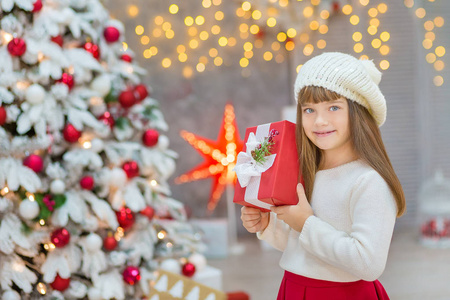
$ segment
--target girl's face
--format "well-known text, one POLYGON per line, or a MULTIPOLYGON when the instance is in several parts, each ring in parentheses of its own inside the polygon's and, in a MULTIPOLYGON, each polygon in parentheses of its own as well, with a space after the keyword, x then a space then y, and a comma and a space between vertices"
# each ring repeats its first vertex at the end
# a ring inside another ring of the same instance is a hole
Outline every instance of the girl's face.
POLYGON ((306 103, 301 106, 302 110, 302 124, 305 134, 311 141, 315 145, 324 152, 325 155, 335 153, 344 154, 340 151, 347 151, 352 149, 350 134, 349 111, 347 100, 344 98, 340 98, 336 100, 317 103, 306 103))

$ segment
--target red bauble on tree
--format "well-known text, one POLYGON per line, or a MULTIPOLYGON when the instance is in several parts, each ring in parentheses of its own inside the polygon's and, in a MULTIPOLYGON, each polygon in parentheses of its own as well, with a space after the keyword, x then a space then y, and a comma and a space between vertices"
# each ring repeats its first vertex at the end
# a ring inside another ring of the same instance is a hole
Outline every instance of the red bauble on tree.
POLYGON ((80 186, 84 189, 88 190, 92 190, 94 186, 94 180, 92 176, 84 176, 84 177, 80 179, 80 186))
POLYGON ((74 143, 78 141, 78 140, 81 136, 81 132, 76 129, 72 124, 67 124, 63 130, 63 135, 65 140, 70 143, 74 143))
POLYGON ((91 53, 92 54, 94 58, 99 59, 100 57, 100 48, 96 45, 90 42, 88 42, 83 45, 85 46, 83 46, 86 51, 91 53))
POLYGON ((134 177, 139 176, 139 167, 136 161, 128 161, 123 164, 122 168, 125 172, 128 178, 130 179, 134 177))
POLYGON ((72 89, 75 83, 74 79, 72 75, 67 73, 63 73, 61 79, 60 79, 55 82, 60 82, 66 84, 70 90, 72 89))
POLYGON ((59 248, 65 247, 69 242, 70 240, 70 234, 67 229, 63 228, 59 228, 54 231, 53 232, 51 235, 51 240, 54 245, 59 248))
POLYGON ((2 106, 0 106, 0 126, 4 125, 6 123, 7 115, 5 108, 2 106))
POLYGON ((97 118, 100 120, 105 124, 109 126, 112 129, 114 127, 115 123, 115 121, 113 117, 110 112, 105 112, 104 114, 97 118))
POLYGON ((13 38, 8 44, 7 48, 9 53, 13 56, 22 56, 26 51, 27 46, 24 40, 19 38, 13 38))
POLYGON ((36 0, 33 5, 33 8, 32 12, 34 13, 39 12, 42 8, 43 7, 42 0, 36 0))
POLYGON ((333 1, 332 6, 333 11, 337 13, 337 11, 338 13, 340 9, 340 5, 338 1, 333 1))
POLYGON ((149 206, 147 206, 147 207, 140 211, 140 214, 145 216, 150 220, 152 220, 155 214, 155 211, 153 207, 149 206))
POLYGON ((195 265, 189 262, 185 263, 182 268, 182 273, 184 276, 191 277, 194 275, 196 270, 195 265))
POLYGON ((132 106, 136 103, 136 99, 134 93, 131 89, 126 89, 128 90, 122 91, 119 95, 118 100, 122 107, 127 108, 131 107, 132 106))
POLYGON ((121 60, 128 62, 130 62, 131 63, 133 59, 130 55, 126 54, 122 54, 120 58, 121 58, 121 60))
POLYGON ((134 91, 136 100, 139 102, 145 99, 148 95, 149 94, 147 89, 145 85, 144 84, 140 84, 135 86, 134 91))
POLYGON ((60 35, 58 35, 54 37, 51 37, 51 41, 57 44, 61 47, 63 46, 63 37, 60 35))
POLYGON ((259 39, 264 39, 266 35, 266 31, 262 28, 260 28, 258 32, 255 35, 256 38, 259 39))
POLYGON ((33 154, 28 155, 23 161, 23 165, 24 165, 31 169, 35 172, 38 173, 42 171, 43 167, 43 160, 40 156, 33 154))
POLYGON ((112 251, 117 248, 118 243, 117 241, 111 233, 106 237, 105 238, 103 242, 103 248, 108 251, 112 251))
POLYGON ((123 272, 123 279, 127 284, 132 285, 136 284, 141 278, 139 268, 132 266, 127 266, 123 272))
POLYGON ((123 207, 118 211, 116 211, 116 215, 119 225, 125 230, 131 228, 135 222, 135 218, 134 214, 131 210, 131 209, 124 207, 123 207))
POLYGON ((145 131, 142 137, 142 140, 145 146, 146 145, 148 147, 152 147, 156 145, 158 143, 159 135, 158 131, 157 131, 153 129, 149 129, 145 131))
POLYGON ((59 291, 63 291, 67 289, 70 285, 70 277, 66 279, 59 276, 59 274, 57 274, 54 281, 49 285, 54 289, 59 291))
POLYGON ((120 36, 120 31, 116 28, 112 26, 109 26, 105 28, 103 33, 106 41, 110 43, 112 43, 118 41, 120 36))

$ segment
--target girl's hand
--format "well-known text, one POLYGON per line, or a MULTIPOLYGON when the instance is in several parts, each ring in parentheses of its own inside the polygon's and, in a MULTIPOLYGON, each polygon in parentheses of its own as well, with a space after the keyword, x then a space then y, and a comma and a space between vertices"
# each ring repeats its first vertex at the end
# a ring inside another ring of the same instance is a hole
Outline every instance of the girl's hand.
POLYGON ((249 232, 254 233, 264 230, 268 225, 269 221, 269 212, 263 212, 257 208, 243 206, 241 209, 241 219, 243 223, 243 225, 249 232))
POLYGON ((277 214, 277 218, 284 221, 287 224, 293 229, 301 233, 305 222, 308 217, 314 215, 313 211, 306 197, 303 186, 299 183, 297 186, 297 192, 299 200, 298 204, 294 205, 272 206, 271 211, 277 214))

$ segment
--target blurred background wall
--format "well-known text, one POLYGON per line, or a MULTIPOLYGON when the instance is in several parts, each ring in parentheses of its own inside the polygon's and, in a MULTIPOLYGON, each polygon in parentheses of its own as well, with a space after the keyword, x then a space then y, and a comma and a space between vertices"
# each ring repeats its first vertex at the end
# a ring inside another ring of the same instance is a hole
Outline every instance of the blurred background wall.
MULTIPOLYGON (((387 100, 388 110, 387 120, 381 129, 390 158, 404 188, 407 200, 407 214, 398 221, 398 226, 409 226, 415 223, 420 184, 439 168, 450 177, 450 107, 446 48, 450 37, 449 31, 450 1, 386 1, 374 0, 344 1, 291 1, 290 5, 298 5, 298 13, 293 16, 288 10, 275 27, 261 26, 259 33, 242 38, 243 24, 260 24, 256 20, 237 17, 244 5, 242 1, 174 0, 169 1, 151 0, 110 0, 105 3, 115 17, 125 24, 128 46, 135 52, 134 57, 148 72, 145 82, 153 88, 153 98, 158 99, 170 129, 166 134, 171 142, 171 148, 179 154, 174 178, 197 166, 203 160, 196 150, 180 137, 179 132, 185 130, 216 141, 226 102, 233 102, 241 139, 247 127, 280 120, 283 109, 294 105, 293 86, 298 67, 311 57, 326 51, 342 51, 358 57, 364 55, 375 62, 383 74, 380 86, 387 100), (296 28, 297 33, 291 40, 295 46, 291 51, 285 50, 286 41, 279 42, 280 50, 272 44, 283 27, 296 28), (251 42, 253 55, 247 64, 242 62, 246 40, 251 42), (204 16, 204 23, 189 26, 184 23, 187 16, 204 16), (328 9, 329 18, 309 16, 305 7, 312 7, 316 15, 328 9), (222 66, 216 66, 210 48, 217 49, 223 61, 222 66), (314 17, 328 28, 316 30, 309 29, 314 17), (179 62, 178 45, 185 45, 186 62, 179 62), (217 44, 221 36, 227 37, 229 44, 224 47, 217 44), (199 45, 194 49, 189 48, 190 39, 197 39, 199 45), (222 31, 215 36, 212 32, 213 25, 218 25, 222 31), (198 64, 204 60, 205 71, 198 71, 198 64), (175 14, 169 12, 173 3, 179 8, 175 14), (168 26, 173 32, 173 38, 165 36, 168 26), (272 52, 272 59, 267 62, 264 52, 272 52), (208 39, 202 40, 201 31, 208 31, 208 39), (217 11, 223 11, 223 19, 217 21, 217 11), (169 58, 172 65, 164 67, 164 58, 169 58), (257 39, 264 41, 259 49, 257 39), (150 55, 155 48, 159 53, 150 55)), ((180 200, 190 207, 194 217, 205 217, 212 181, 208 179, 179 185, 172 184, 173 197, 180 200)), ((211 217, 222 217, 227 215, 225 194, 211 217)), ((251 1, 251 11, 258 9, 264 13, 268 3, 277 1, 251 1)))

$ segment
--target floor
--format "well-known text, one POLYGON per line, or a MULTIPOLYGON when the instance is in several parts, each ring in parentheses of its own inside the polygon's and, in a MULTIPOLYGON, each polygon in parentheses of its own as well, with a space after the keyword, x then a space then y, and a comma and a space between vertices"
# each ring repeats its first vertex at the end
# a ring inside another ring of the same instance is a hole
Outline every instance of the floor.
MULTIPOLYGON (((421 246, 418 241, 418 236, 415 231, 407 229, 396 229, 391 247, 387 265, 385 271, 379 280, 384 286, 392 300, 450 300, 450 249, 431 249, 421 246)), ((240 255, 231 255, 224 259, 209 259, 208 263, 212 266, 221 269, 223 273, 223 290, 227 292, 234 291, 244 291, 249 294, 251 300, 274 300, 276 296, 283 272, 277 264, 282 253, 272 249, 261 243, 253 236, 246 236, 238 241, 245 247, 245 252, 240 255)))

